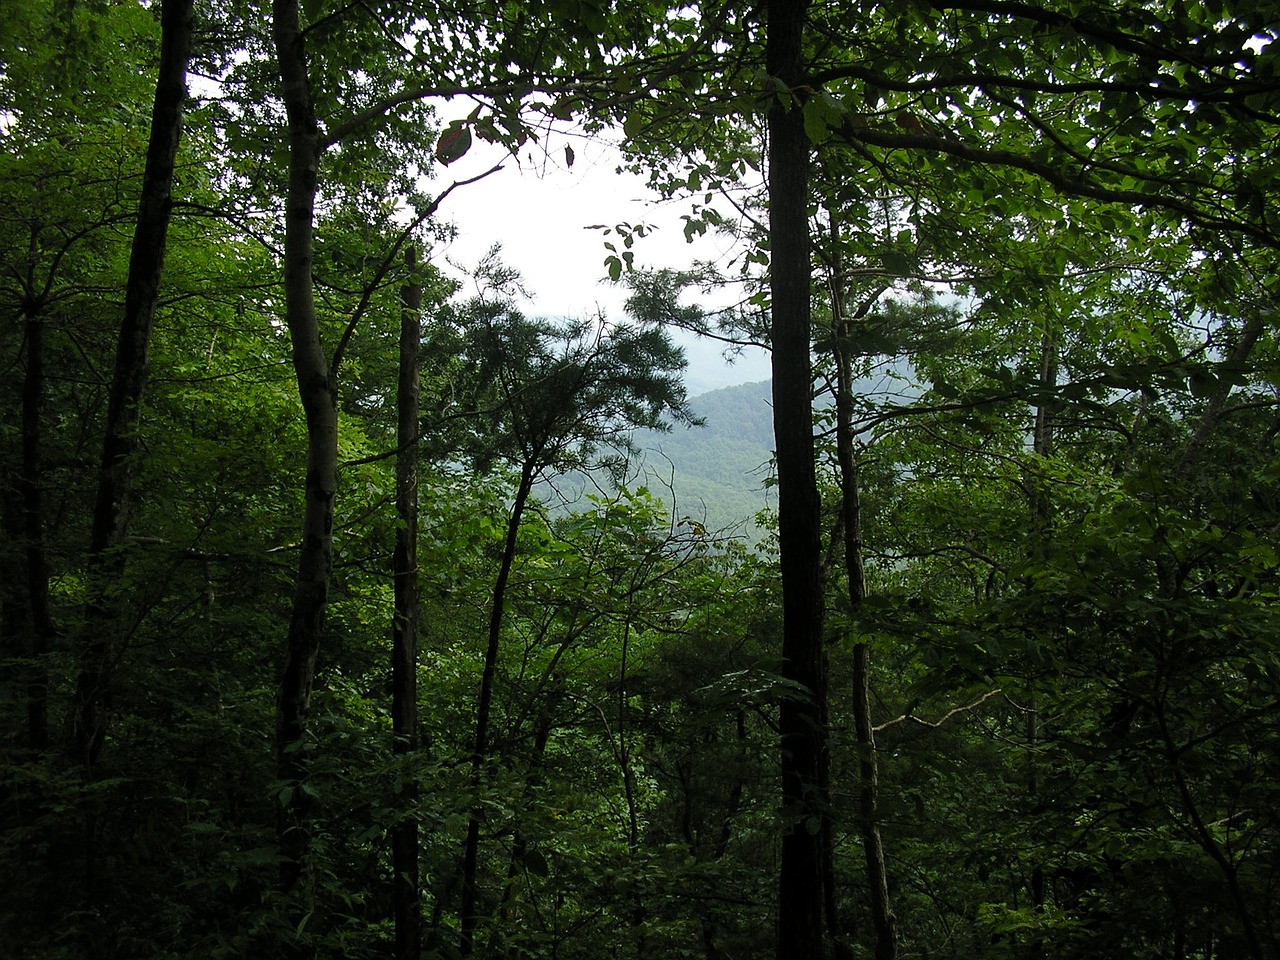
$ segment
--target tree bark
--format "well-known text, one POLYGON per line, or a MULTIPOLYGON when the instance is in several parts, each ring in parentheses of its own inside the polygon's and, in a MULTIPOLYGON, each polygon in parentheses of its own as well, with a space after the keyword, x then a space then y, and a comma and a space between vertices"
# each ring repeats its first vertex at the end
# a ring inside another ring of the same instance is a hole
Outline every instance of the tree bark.
MULTIPOLYGON (((477 709, 475 737, 472 755, 472 785, 478 790, 482 783, 483 769, 489 750, 490 716, 507 586, 515 555, 519 529, 535 475, 535 456, 524 462, 507 526, 504 549, 494 587, 488 632, 488 637, 477 709)), ((467 957, 473 952, 475 932, 478 919, 476 914, 478 897, 477 880, 481 811, 473 808, 464 845, 461 907, 460 912, 460 953, 467 957)))
POLYGON ((171 219, 173 175, 180 139, 193 27, 193 0, 163 0, 161 8, 161 53, 144 174, 126 284, 124 308, 108 402, 107 422, 92 521, 89 555, 90 596, 86 606, 86 642, 76 689, 73 726, 76 751, 87 769, 93 768, 107 731, 111 676, 119 655, 117 617, 111 597, 114 582, 123 574, 123 561, 114 548, 119 545, 129 519, 129 504, 136 468, 133 462, 142 396, 146 384, 148 352, 171 219))
MULTIPOLYGON (((1038 460, 1053 455, 1055 426, 1053 402, 1050 398, 1058 380, 1059 363, 1052 319, 1047 317, 1040 345, 1039 385, 1044 396, 1036 403, 1033 430, 1033 452, 1038 460)), ((1053 532, 1053 506, 1047 483, 1042 474, 1034 472, 1026 478, 1033 534, 1030 542, 1033 561, 1044 561, 1053 532)), ((1025 716, 1025 733, 1027 745, 1026 787, 1029 805, 1036 806, 1041 788, 1037 756, 1041 723, 1038 691, 1029 669, 1027 680, 1027 701, 1025 716)), ((1044 868, 1038 857, 1031 861, 1028 888, 1032 909, 1036 914, 1043 911, 1046 898, 1046 884, 1044 868)), ((1040 956, 1043 951, 1043 937, 1033 931, 1026 943, 1025 955, 1030 958, 1040 956)), ((1033 585, 1028 582, 1026 588, 1032 591, 1033 585)))
MULTIPOLYGON (((875 960, 895 960, 897 953, 897 922, 889 892, 886 862, 878 811, 878 756, 871 713, 870 680, 870 652, 868 643, 862 642, 854 647, 852 669, 852 704, 859 759, 859 830, 862 841, 875 937, 875 960)), ((861 510, 858 464, 852 428, 852 370, 847 345, 848 331, 842 305, 836 300, 837 380, 836 400, 837 456, 839 464, 845 564, 850 605, 854 615, 868 597, 862 543, 861 510)))
POLYGON ((821 755, 826 743, 822 704, 826 695, 822 661, 824 609, 819 499, 816 485, 811 401, 809 191, 810 147, 799 102, 803 86, 803 37, 807 0, 772 0, 767 7, 766 70, 792 93, 777 96, 768 111, 768 170, 773 401, 778 487, 780 569, 783 600, 783 675, 805 692, 785 697, 780 706, 782 824, 777 955, 782 960, 819 960, 827 954, 822 922, 821 755))
POLYGON ((21 492, 21 538, 25 571, 25 598, 11 613, 19 633, 29 630, 29 641, 25 644, 28 726, 28 744, 34 751, 44 751, 49 745, 47 694, 48 682, 48 654, 52 651, 55 631, 49 604, 49 579, 44 537, 44 521, 42 501, 43 474, 41 459, 41 413, 44 397, 44 320, 37 314, 28 314, 25 320, 26 362, 22 390, 22 462, 19 485, 21 492))
MULTIPOLYGON (((333 515, 337 481, 337 416, 336 391, 322 347, 312 284, 314 212, 321 152, 319 130, 308 81, 306 58, 297 0, 273 0, 273 34, 288 125, 289 160, 285 216, 284 280, 285 320, 293 348, 293 364, 306 420, 307 454, 302 540, 276 711, 277 778, 285 785, 279 799, 277 827, 280 856, 280 886, 288 904, 290 927, 301 929, 310 915, 310 862, 313 790, 306 784, 310 763, 308 731, 311 692, 322 635, 332 572, 333 515)), ((293 956, 313 956, 314 950, 300 939, 289 947, 293 956)))
MULTIPOLYGON (((418 749, 418 727, 416 686, 418 603, 417 537, 418 517, 418 467, 419 363, 421 285, 413 275, 417 265, 416 246, 406 249, 405 262, 411 276, 402 292, 403 308, 400 320, 396 489, 398 522, 393 560, 394 601, 392 673, 392 708, 393 750, 396 756, 409 759, 418 749)), ((393 829, 391 838, 393 871, 393 909, 396 960, 419 960, 422 950, 418 825, 412 816, 401 816, 393 829)), ((413 807, 418 792, 411 770, 405 770, 403 798, 406 805, 413 807)))

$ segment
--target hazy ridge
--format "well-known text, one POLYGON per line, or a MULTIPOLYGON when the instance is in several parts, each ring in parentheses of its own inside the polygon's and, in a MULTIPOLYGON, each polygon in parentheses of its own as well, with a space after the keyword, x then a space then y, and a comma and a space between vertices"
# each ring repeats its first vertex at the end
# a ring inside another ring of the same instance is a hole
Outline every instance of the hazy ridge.
MULTIPOLYGON (((641 454, 627 476, 627 486, 633 489, 643 486, 664 503, 677 522, 687 517, 703 525, 711 532, 729 530, 754 540, 759 536, 750 520, 759 512, 774 505, 771 491, 764 486, 771 473, 773 442, 770 380, 716 389, 693 397, 689 403, 694 414, 706 422, 700 427, 674 427, 670 432, 636 431, 632 441, 641 454)), ((546 489, 543 500, 565 500, 569 509, 576 509, 589 486, 609 486, 604 477, 596 477, 594 483, 580 474, 566 474, 551 481, 555 494, 546 489)))

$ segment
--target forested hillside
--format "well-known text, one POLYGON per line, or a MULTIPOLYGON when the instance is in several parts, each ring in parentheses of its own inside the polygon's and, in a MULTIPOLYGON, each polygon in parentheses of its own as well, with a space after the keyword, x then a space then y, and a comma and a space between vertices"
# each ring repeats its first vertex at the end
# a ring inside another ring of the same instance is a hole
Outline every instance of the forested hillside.
POLYGON ((654 1, 7 0, 0 17, 0 932, 0 956, 22 960, 443 958, 791 960, 1280 960, 1280 194, 1280 6, 1154 0, 860 4, 838 0, 654 1), (441 270, 451 197, 522 151, 574 162, 574 143, 611 136, 661 197, 687 205, 687 234, 719 233, 729 255, 677 271, 643 269, 641 225, 605 224, 598 270, 630 293, 624 315, 544 319, 520 313, 520 265, 489 256, 462 285, 441 270), (771 351, 772 381, 688 400, 675 328, 771 351), (739 492, 723 473, 769 481, 764 537, 751 546, 717 531, 739 492), (632 468, 643 436, 685 461, 670 511, 632 468), (552 512, 544 485, 574 473, 620 480, 552 512))
POLYGON ((769 382, 725 388, 702 394, 690 400, 690 410, 702 422, 700 427, 661 434, 648 433, 636 439, 639 446, 648 451, 646 462, 650 488, 660 492, 660 484, 669 479, 671 490, 660 494, 677 517, 690 516, 712 530, 737 530, 755 540, 755 516, 770 506, 767 486, 771 478, 772 434, 769 382))
MULTIPOLYGON (((689 398, 689 408, 697 424, 668 431, 638 430, 630 437, 637 453, 628 463, 623 482, 630 488, 647 490, 676 522, 693 523, 719 538, 758 542, 764 533, 756 518, 771 507, 769 491, 772 474, 772 431, 768 381, 721 388, 689 398)), ((578 473, 550 478, 540 491, 552 512, 573 511, 589 492, 608 489, 612 481, 607 471, 599 471, 590 479, 578 473)))
MULTIPOLYGON (((715 533, 758 543, 768 530, 768 517, 759 517, 773 506, 773 432, 770 381, 763 381, 716 389, 691 397, 688 405, 699 425, 668 431, 640 430, 632 438, 641 455, 629 477, 630 486, 645 485, 677 520, 690 518, 715 533)), ((902 403, 913 391, 909 369, 896 369, 896 364, 882 364, 852 384, 854 393, 881 404, 902 403)), ((831 397, 818 396, 818 416, 830 415, 831 397)), ((584 483, 571 487, 575 491, 585 490, 584 483)), ((558 492, 569 492, 557 484, 558 492)))

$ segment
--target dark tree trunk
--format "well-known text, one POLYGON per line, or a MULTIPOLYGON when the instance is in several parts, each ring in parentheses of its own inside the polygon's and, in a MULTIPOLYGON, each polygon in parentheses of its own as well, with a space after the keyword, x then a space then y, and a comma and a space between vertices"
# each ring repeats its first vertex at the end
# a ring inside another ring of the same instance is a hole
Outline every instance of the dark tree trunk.
POLYGON ((44 751, 49 745, 47 695, 48 679, 47 658, 52 649, 55 630, 49 604, 48 570, 44 540, 44 522, 42 502, 41 413, 44 396, 44 321, 39 315, 28 315, 25 322, 26 361, 22 392, 22 463, 20 477, 21 503, 21 538, 25 570, 25 598, 10 612, 19 634, 29 629, 29 640, 25 645, 28 718, 28 743, 33 750, 44 751))
MULTIPOLYGON (((503 931, 513 925, 520 926, 521 920, 518 910, 514 905, 518 889, 518 879, 528 860, 529 852, 529 843, 526 835, 517 830, 513 838, 505 883, 503 887, 497 913, 497 921, 491 934, 487 954, 491 957, 497 957, 499 952, 495 945, 503 931)), ((539 722, 535 731, 529 770, 525 782, 525 794, 526 798, 537 791, 544 781, 543 769, 547 744, 556 724, 550 714, 539 722)), ((507 960, 519 960, 527 954, 517 944, 507 948, 507 960)))
MULTIPOLYGON (((410 245, 404 258, 411 277, 402 292, 403 303, 399 347, 399 378, 397 394, 397 530, 393 564, 394 598, 392 674, 392 718, 394 754, 410 758, 419 747, 416 686, 418 603, 417 537, 418 515, 418 450, 420 313, 423 288, 413 275, 417 265, 416 247, 410 245)), ((396 960, 419 960, 422 950, 418 832, 417 820, 404 815, 396 823, 391 836, 393 871, 393 909, 396 960)), ((405 789, 402 796, 407 807, 414 807, 417 791, 412 773, 404 777, 405 789)))
MULTIPOLYGON (((1044 396, 1036 403, 1033 430, 1033 452, 1038 459, 1052 456, 1054 445, 1054 412, 1051 397, 1058 378, 1058 351, 1050 321, 1046 318, 1046 326, 1040 342, 1039 386, 1044 396)), ((1033 561, 1044 561, 1052 537, 1053 511, 1048 485, 1040 465, 1036 464, 1026 481, 1033 534, 1030 540, 1033 561)), ((1033 807, 1037 804, 1040 787, 1038 755, 1040 734, 1039 698, 1034 675, 1029 671, 1027 678, 1027 701, 1025 709, 1025 733, 1027 745, 1026 783, 1028 804, 1033 807)), ((1028 889, 1032 911, 1042 913, 1046 900, 1046 880, 1043 864, 1036 857, 1030 864, 1028 889)), ((1025 956, 1040 957, 1044 949, 1043 936, 1032 931, 1025 945, 1025 956)), ((1026 590, 1034 590, 1033 583, 1026 582, 1026 590)))
MULTIPOLYGON (((277 777, 285 786, 277 811, 281 890, 286 899, 290 925, 299 929, 309 915, 312 791, 306 782, 310 765, 308 727, 311 692, 323 629, 332 570, 333 514, 337 480, 337 395, 322 347, 312 284, 314 210, 321 150, 318 125, 310 89, 297 0, 273 0, 273 33, 288 124, 289 159, 285 217, 284 284, 286 325, 291 338, 294 367, 307 427, 307 455, 302 539, 276 712, 277 777)), ((291 945, 292 956, 308 956, 314 952, 303 942, 291 945)))
MULTIPOLYGON (((878 756, 871 713, 869 645, 864 641, 854 648, 852 668, 852 704, 859 758, 859 780, 858 819, 870 896, 870 906, 875 932, 875 960, 895 960, 897 953, 897 923, 890 898, 885 855, 878 814, 878 756)), ((837 388, 836 392, 837 456, 839 461, 844 555, 850 605, 855 613, 868 597, 862 543, 861 507, 857 457, 852 428, 852 371, 847 346, 849 332, 842 305, 837 301, 837 388)))
MULTIPOLYGON (((712 860, 717 863, 724 859, 734 834, 734 824, 741 811, 745 785, 744 778, 739 771, 735 776, 729 792, 725 813, 713 850, 712 860)), ((725 960, 726 953, 717 943, 719 928, 715 917, 709 912, 702 916, 700 923, 705 960, 725 960)), ((740 707, 735 713, 734 732, 739 754, 738 760, 740 764, 745 754, 747 742, 746 711, 740 707)))
POLYGON ((774 0, 768 4, 766 61, 767 73, 782 82, 794 96, 779 96, 768 111, 771 278, 771 330, 774 422, 778 483, 779 540, 783 605, 783 673, 808 693, 783 699, 780 710, 783 828, 779 885, 778 957, 782 960, 818 960, 826 954, 822 921, 821 758, 826 739, 822 723, 825 682, 822 667, 822 641, 824 614, 820 514, 815 475, 812 424, 810 342, 809 146, 799 100, 804 83, 802 43, 807 0, 774 0))
MULTIPOLYGON (((837 462, 840 508, 837 528, 841 533, 849 606, 855 623, 868 594, 863 548, 859 468, 853 425, 853 393, 852 344, 856 342, 854 324, 866 318, 885 288, 870 293, 852 314, 848 308, 839 214, 830 208, 830 299, 836 380, 834 389, 837 462)), ((859 760, 858 824, 867 878, 877 960, 894 960, 897 953, 897 919, 892 909, 878 808, 879 758, 871 712, 870 671, 870 647, 864 642, 855 647, 852 660, 851 702, 859 760)), ((829 925, 839 956, 853 956, 835 919, 829 916, 829 925)), ((834 858, 828 831, 825 855, 829 864, 834 858)), ((834 891, 827 889, 828 912, 833 909, 834 891)), ((825 872, 829 888, 835 873, 830 865, 825 872)))
POLYGON ((193 0, 164 0, 161 7, 162 45, 146 162, 126 284, 125 301, 109 398, 104 444, 92 522, 90 549, 90 595, 86 610, 86 643, 77 685, 74 718, 75 747, 86 768, 93 768, 107 731, 111 676, 119 655, 118 620, 111 597, 114 583, 123 572, 123 561, 113 548, 118 546, 127 526, 132 482, 136 471, 133 461, 141 401, 146 382, 148 351, 165 254, 172 207, 173 174, 180 139, 193 27, 193 0))
MULTIPOLYGON (((20 661, 29 654, 31 647, 28 628, 29 607, 27 589, 27 563, 24 550, 23 499, 19 483, 0 488, 0 515, 6 547, 0 567, 0 682, 7 693, 10 683, 23 683, 20 661)), ((20 475, 22 455, 20 438, 12 452, 6 451, 5 470, 9 469, 9 456, 16 465, 12 473, 20 475)))
MULTIPOLYGON (((482 782, 484 765, 489 751, 490 717, 507 586, 515 555, 519 529, 535 475, 534 458, 523 463, 516 494, 508 521, 504 549, 494 588, 481 686, 478 700, 475 736, 472 758, 472 784, 477 790, 482 782)), ((464 845, 460 923, 460 952, 464 957, 473 953, 475 932, 478 919, 476 914, 478 897, 477 882, 481 811, 473 809, 464 845)))

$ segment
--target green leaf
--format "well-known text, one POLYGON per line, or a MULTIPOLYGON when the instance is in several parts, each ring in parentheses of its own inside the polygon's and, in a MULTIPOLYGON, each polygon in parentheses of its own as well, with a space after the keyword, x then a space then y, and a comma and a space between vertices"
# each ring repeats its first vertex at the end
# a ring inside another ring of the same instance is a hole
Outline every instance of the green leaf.
POLYGON ((885 271, 894 276, 910 276, 917 272, 917 264, 914 258, 895 250, 886 250, 881 255, 881 260, 885 271))
POLYGON ((633 111, 624 119, 622 127, 624 136, 627 140, 632 140, 638 137, 648 124, 648 118, 643 114, 637 111, 633 111))
POLYGON ((812 98, 804 103, 803 115, 805 131, 811 143, 817 145, 827 140, 830 129, 822 102, 817 98, 812 98))
POLYGON ((1217 392, 1219 385, 1217 378, 1209 371, 1197 368, 1193 368, 1189 373, 1189 384, 1191 392, 1196 398, 1208 398, 1217 392))

